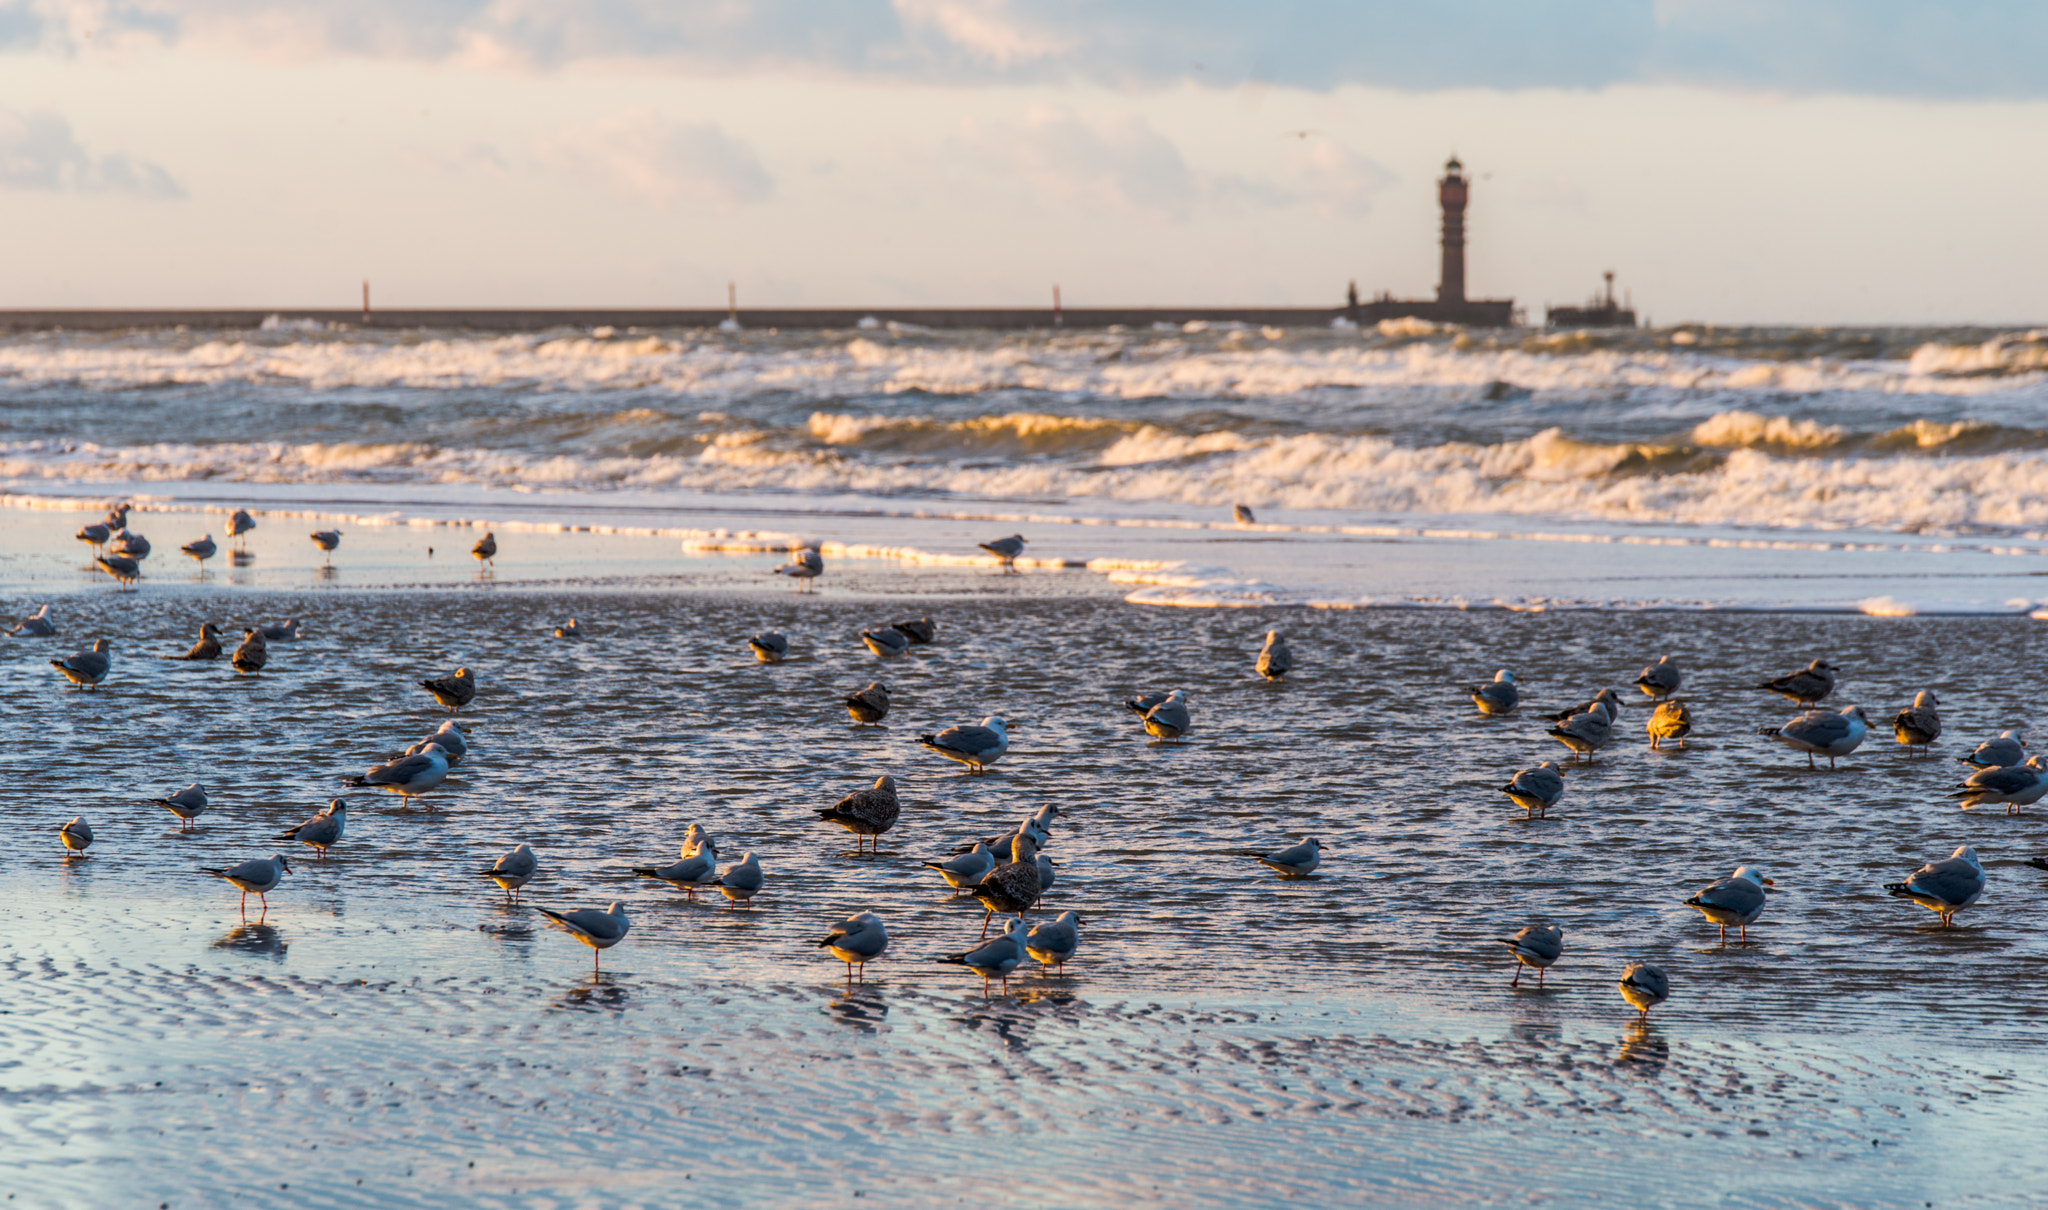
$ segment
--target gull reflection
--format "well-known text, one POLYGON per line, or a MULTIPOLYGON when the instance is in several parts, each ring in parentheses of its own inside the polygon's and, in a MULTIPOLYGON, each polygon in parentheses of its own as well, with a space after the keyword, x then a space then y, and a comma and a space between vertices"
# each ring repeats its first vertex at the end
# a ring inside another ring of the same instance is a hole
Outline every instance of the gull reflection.
POLYGON ((275 926, 260 921, 236 925, 213 942, 211 948, 229 950, 247 954, 271 957, 280 961, 284 958, 289 944, 275 926))
POLYGON ((1627 1026, 1616 1053, 1615 1064, 1620 1069, 1648 1076, 1658 1075, 1669 1061, 1670 1047, 1660 1031, 1645 1020, 1640 1019, 1627 1026))
POLYGON ((629 989, 616 981, 614 976, 609 974, 597 974, 568 990, 560 1002, 562 1007, 580 1010, 622 1010, 627 1006, 631 993, 629 989))
POLYGON ((883 1025, 888 1007, 879 985, 862 985, 844 990, 827 1003, 826 1011, 835 1022, 863 1033, 874 1034, 883 1025))

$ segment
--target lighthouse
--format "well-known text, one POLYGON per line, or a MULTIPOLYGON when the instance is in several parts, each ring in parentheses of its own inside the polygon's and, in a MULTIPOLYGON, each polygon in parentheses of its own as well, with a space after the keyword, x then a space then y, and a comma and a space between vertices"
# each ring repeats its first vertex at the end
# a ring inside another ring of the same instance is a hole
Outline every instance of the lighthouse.
POLYGON ((1454 155, 1446 162, 1444 175, 1439 182, 1439 197, 1442 214, 1441 247, 1441 274, 1436 301, 1447 304, 1462 304, 1466 302, 1464 252, 1464 216, 1469 194, 1468 180, 1463 176, 1461 162, 1454 155))

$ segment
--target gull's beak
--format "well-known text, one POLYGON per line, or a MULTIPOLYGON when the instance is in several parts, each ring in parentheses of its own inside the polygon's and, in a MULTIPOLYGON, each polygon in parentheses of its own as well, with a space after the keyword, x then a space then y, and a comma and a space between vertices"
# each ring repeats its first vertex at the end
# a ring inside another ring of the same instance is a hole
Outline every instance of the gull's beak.
POLYGON ((1764 886, 1775 886, 1776 884, 1775 880, 1771 878, 1766 878, 1762 880, 1764 886))

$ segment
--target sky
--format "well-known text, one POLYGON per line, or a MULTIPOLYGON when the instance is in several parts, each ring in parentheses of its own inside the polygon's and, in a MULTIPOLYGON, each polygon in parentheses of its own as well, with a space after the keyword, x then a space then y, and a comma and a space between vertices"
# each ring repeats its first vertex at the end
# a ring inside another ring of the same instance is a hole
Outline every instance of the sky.
POLYGON ((1045 305, 1057 283, 1067 304, 1336 304, 1351 280, 1365 293, 1428 298, 1437 284, 1434 179, 1454 151, 1472 174, 1467 293, 1514 299, 1539 321, 1544 304, 1581 301, 1608 268, 1655 323, 2048 323, 2048 5, 2029 0, 1923 5, 1889 0, 1266 0, 583 0, 0 0, 0 217, 14 236, 0 268, 0 306, 352 306, 366 277, 380 306, 722 306, 729 281, 745 306, 1045 305))

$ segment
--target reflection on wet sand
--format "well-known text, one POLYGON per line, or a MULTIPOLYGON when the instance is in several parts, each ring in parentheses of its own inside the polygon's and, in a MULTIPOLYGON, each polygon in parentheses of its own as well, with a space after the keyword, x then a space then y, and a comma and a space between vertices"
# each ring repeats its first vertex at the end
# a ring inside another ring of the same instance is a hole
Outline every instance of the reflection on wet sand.
POLYGON ((568 989, 559 1002, 561 1007, 582 1010, 622 1010, 628 1005, 633 993, 612 974, 600 974, 568 989))
POLYGON ((229 929, 211 944, 211 948, 273 958, 282 961, 289 945, 278 928, 266 922, 243 923, 229 929))
POLYGON ((835 1023, 869 1034, 875 1033, 883 1024, 889 1009, 880 984, 865 984, 842 991, 826 1003, 826 1012, 835 1023))
POLYGON ((1648 1021, 1640 1019, 1625 1026, 1614 1060, 1617 1068, 1638 1074, 1654 1076, 1661 1073, 1670 1059, 1671 1048, 1658 1026, 1651 1025, 1648 1021))

